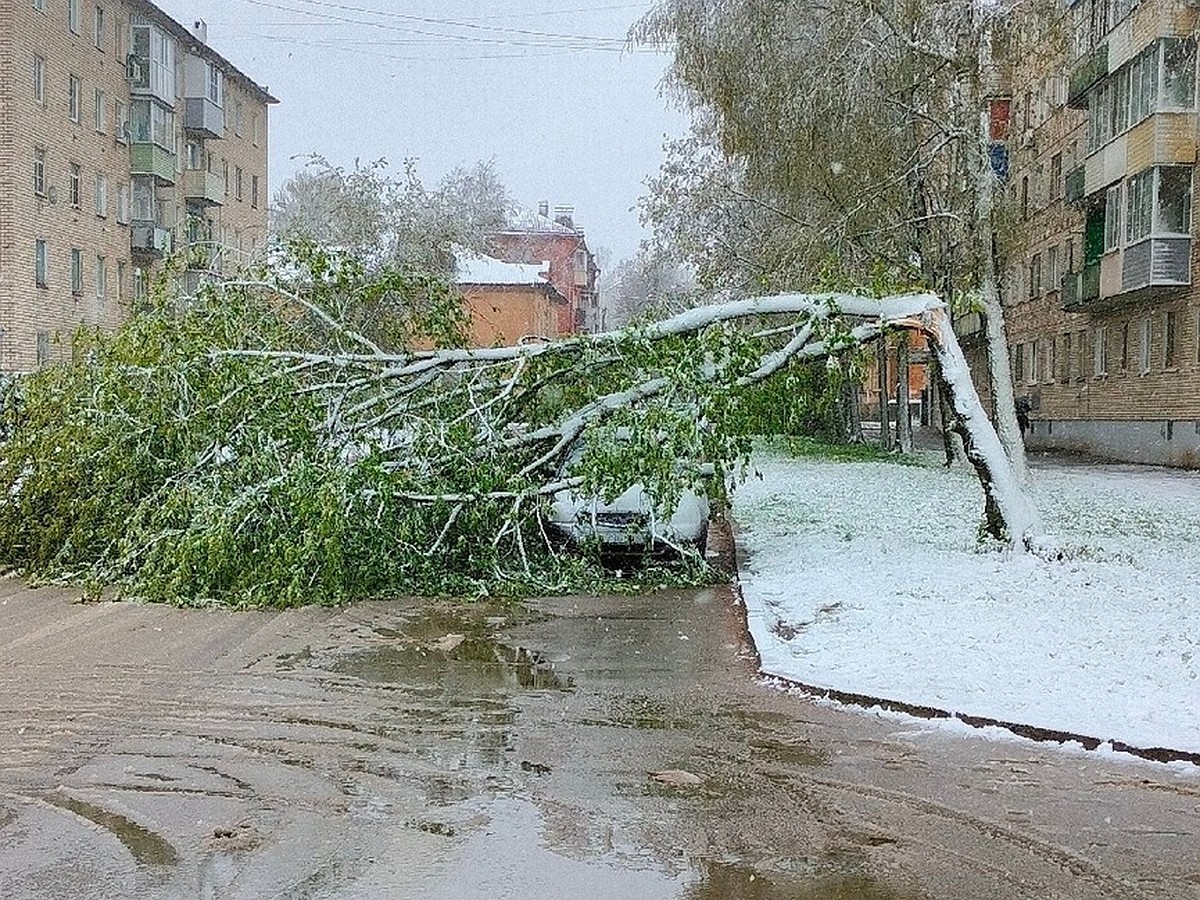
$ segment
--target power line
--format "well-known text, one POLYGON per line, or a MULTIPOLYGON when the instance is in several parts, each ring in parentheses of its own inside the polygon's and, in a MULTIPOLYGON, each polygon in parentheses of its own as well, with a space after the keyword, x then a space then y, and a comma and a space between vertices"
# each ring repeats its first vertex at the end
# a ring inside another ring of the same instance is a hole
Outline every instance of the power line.
POLYGON ((386 13, 317 0, 296 0, 325 8, 354 11, 439 25, 446 27, 472 27, 486 31, 520 34, 531 40, 521 40, 510 38, 462 35, 441 31, 429 31, 409 26, 393 25, 376 21, 350 18, 332 13, 312 11, 261 0, 243 0, 251 5, 320 18, 326 20, 409 34, 416 34, 468 43, 498 44, 512 46, 541 47, 567 47, 571 49, 597 50, 620 53, 625 51, 625 40, 621 39, 530 31, 522 29, 490 28, 483 26, 471 26, 453 21, 386 13))

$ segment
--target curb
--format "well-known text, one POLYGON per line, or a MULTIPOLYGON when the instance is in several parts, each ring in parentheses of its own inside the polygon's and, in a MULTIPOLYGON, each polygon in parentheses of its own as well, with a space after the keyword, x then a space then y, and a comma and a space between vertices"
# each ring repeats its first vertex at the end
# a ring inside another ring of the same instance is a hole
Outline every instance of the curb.
POLYGON ((758 673, 770 684, 798 691, 815 699, 828 699, 845 705, 869 709, 878 708, 929 720, 956 720, 977 729, 992 727, 1004 729, 1017 736, 1044 743, 1078 743, 1088 750, 1093 751, 1104 745, 1111 745, 1112 751, 1159 763, 1186 762, 1200 767, 1200 753, 1161 747, 1140 747, 1125 742, 963 713, 886 698, 872 696, 812 685, 764 671, 761 656, 749 627, 748 609, 741 586, 740 575, 743 559, 736 540, 736 523, 727 512, 722 528, 721 540, 729 543, 723 549, 730 561, 731 593, 734 598, 742 635, 758 673))

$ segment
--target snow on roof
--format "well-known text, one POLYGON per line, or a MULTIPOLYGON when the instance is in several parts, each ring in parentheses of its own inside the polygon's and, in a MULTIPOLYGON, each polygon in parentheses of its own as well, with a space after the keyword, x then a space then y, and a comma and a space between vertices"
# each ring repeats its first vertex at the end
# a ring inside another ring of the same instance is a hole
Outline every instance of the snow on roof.
POLYGON ((509 216, 503 233, 552 233, 572 235, 579 233, 579 229, 561 224, 550 217, 539 213, 527 210, 518 210, 509 216))
POLYGON ((548 283, 549 261, 531 264, 505 262, 488 256, 459 254, 456 259, 459 284, 529 285, 548 283))

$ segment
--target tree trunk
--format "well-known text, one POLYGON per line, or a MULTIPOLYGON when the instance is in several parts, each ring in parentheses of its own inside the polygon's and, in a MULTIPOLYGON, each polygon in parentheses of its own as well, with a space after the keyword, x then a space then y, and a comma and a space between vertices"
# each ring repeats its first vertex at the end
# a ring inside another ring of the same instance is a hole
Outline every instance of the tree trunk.
POLYGON ((913 451, 913 434, 909 403, 909 332, 901 335, 897 346, 896 398, 897 402, 896 425, 896 441, 902 455, 910 455, 913 451))
POLYGON ((863 439, 860 404, 859 398, 861 381, 856 381, 853 377, 844 376, 842 381, 841 396, 846 440, 850 443, 863 443, 863 439))
POLYGON ((994 177, 988 152, 989 132, 989 115, 985 109, 981 114, 981 148, 977 179, 977 187, 980 253, 982 272, 981 289, 986 331, 987 354, 997 432, 1018 481, 1024 483, 1028 474, 1023 441, 1017 421, 1009 351, 996 270, 994 229, 992 220, 994 177))
POLYGON ((982 526, 983 533, 997 540, 1008 540, 1015 546, 1033 550, 1044 534, 1039 515, 1025 494, 1008 457, 982 406, 963 354, 945 310, 934 310, 924 316, 923 328, 938 359, 942 385, 953 411, 954 428, 963 440, 967 457, 979 477, 986 497, 982 526))
POLYGON ((936 404, 939 417, 944 456, 944 464, 947 468, 955 464, 967 464, 968 460, 960 433, 955 428, 954 416, 936 354, 929 361, 931 379, 936 397, 936 404))
POLYGON ((886 450, 892 450, 892 438, 888 410, 889 395, 890 393, 887 375, 888 363, 887 343, 884 334, 879 335, 876 354, 878 373, 880 433, 880 443, 882 448, 886 450))

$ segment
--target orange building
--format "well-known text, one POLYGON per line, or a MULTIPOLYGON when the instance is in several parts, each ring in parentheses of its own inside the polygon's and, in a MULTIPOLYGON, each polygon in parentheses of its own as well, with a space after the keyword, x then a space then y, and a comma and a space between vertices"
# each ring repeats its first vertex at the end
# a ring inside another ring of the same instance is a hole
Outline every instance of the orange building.
POLYGON ((471 321, 469 344, 474 347, 509 346, 528 341, 553 339, 563 334, 564 310, 569 309, 568 299, 549 281, 550 262, 526 264, 504 262, 485 256, 459 256, 457 285, 463 296, 471 321))
POLYGON ((552 218, 548 201, 542 201, 536 214, 524 213, 513 217, 505 229, 488 236, 488 250, 496 257, 510 263, 531 264, 544 263, 547 279, 567 302, 559 308, 559 334, 598 331, 602 327, 597 283, 600 273, 594 255, 588 247, 583 229, 574 222, 574 208, 567 206, 556 207, 552 218))

